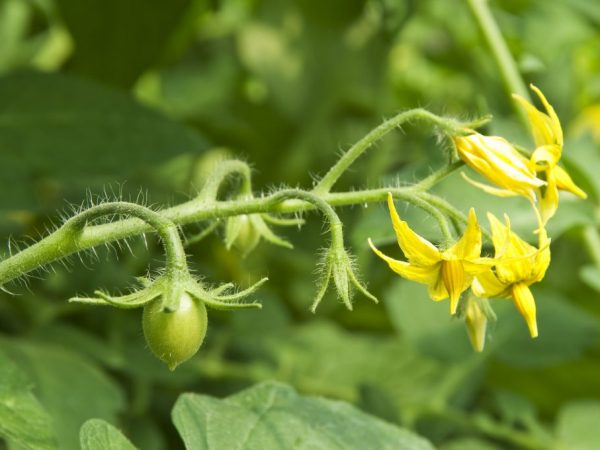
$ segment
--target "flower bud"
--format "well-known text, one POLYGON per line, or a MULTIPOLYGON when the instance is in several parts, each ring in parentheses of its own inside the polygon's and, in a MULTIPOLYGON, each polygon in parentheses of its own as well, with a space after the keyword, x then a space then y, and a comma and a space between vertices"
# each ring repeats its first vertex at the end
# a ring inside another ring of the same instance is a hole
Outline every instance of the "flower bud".
POLYGON ((254 224, 253 217, 246 214, 241 215, 229 218, 226 226, 225 237, 226 245, 228 249, 232 247, 241 252, 243 256, 248 255, 258 244, 260 240, 261 234, 254 224))
POLYGON ((520 195, 535 200, 535 190, 546 183, 536 177, 536 173, 528 159, 524 157, 505 139, 495 136, 485 136, 478 133, 474 133, 468 136, 457 136, 453 138, 458 154, 465 163, 495 184, 501 188, 496 188, 467 180, 476 186, 491 194, 502 196, 520 195))
POLYGON ((470 341, 474 350, 478 352, 482 352, 484 348, 485 344, 488 321, 495 321, 496 317, 487 299, 476 297, 471 295, 467 297, 466 302, 462 309, 461 314, 464 318, 467 331, 470 341))

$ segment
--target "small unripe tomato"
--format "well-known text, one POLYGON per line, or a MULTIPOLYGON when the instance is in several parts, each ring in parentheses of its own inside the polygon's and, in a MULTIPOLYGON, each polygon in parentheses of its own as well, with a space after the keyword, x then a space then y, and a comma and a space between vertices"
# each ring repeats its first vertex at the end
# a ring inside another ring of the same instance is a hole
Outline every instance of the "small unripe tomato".
POLYGON ((198 351, 205 337, 207 328, 207 313, 204 303, 193 298, 189 294, 185 293, 181 296, 179 308, 173 312, 166 312, 162 310, 162 305, 160 300, 153 301, 145 306, 143 312, 143 329, 146 340, 152 352, 161 360, 166 363, 170 370, 174 370, 179 364, 190 358, 198 351))

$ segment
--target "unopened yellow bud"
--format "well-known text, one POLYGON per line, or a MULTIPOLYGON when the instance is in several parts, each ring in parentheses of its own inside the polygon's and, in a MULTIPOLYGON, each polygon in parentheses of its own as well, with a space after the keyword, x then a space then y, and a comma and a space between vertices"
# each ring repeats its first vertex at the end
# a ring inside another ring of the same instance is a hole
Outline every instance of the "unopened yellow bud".
POLYGON ((486 314, 480 302, 485 300, 472 297, 468 297, 465 315, 465 323, 470 341, 475 351, 482 352, 484 348, 488 319, 486 314))

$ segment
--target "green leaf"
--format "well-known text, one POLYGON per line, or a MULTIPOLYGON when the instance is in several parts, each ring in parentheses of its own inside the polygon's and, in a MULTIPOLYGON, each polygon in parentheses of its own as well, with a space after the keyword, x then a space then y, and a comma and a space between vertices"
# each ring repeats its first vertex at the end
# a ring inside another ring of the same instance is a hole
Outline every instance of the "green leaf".
POLYGON ((474 438, 461 438, 463 439, 454 440, 447 444, 443 446, 443 450, 500 450, 500 447, 493 444, 480 439, 474 438))
POLYGON ((425 286, 412 282, 396 279, 384 294, 384 304, 389 313, 390 319, 396 330, 409 340, 420 350, 426 354, 448 360, 458 360, 470 357, 473 353, 463 321, 451 316, 449 312, 449 301, 435 302, 430 299, 425 286))
POLYGON ((67 350, 39 343, 4 339, 0 342, 0 346, 30 377, 35 387, 38 399, 52 417, 53 426, 60 448, 66 450, 79 448, 79 440, 78 431, 83 422, 91 418, 100 418, 116 422, 117 414, 124 408, 124 400, 122 392, 106 375, 84 358, 67 350))
POLYGON ((579 273, 581 280, 594 290, 600 293, 600 270, 594 265, 588 265, 581 267, 579 273))
POLYGON ((93 0, 83 3, 77 0, 56 0, 57 5, 66 26, 73 38, 75 45, 75 53, 69 68, 78 73, 106 82, 126 87, 131 85, 144 70, 156 63, 167 46, 169 39, 184 16, 191 2, 187 0, 174 0, 167 2, 159 0, 93 0), (134 13, 135 19, 131 20, 134 13))
POLYGON ((50 450, 57 449, 56 441, 52 426, 52 419, 31 391, 33 387, 30 380, 22 370, 8 358, 0 352, 0 437, 6 438, 10 442, 31 450, 50 450))
POLYGON ((180 397, 173 410, 173 420, 188 449, 200 450, 243 449, 248 450, 295 449, 386 450, 427 450, 433 448, 427 441, 409 432, 366 414, 346 403, 317 397, 301 396, 288 386, 273 382, 265 382, 223 400, 201 395, 185 394, 180 397))
POLYGON ((108 449, 115 450, 136 450, 136 447, 117 429, 105 421, 98 419, 91 419, 84 423, 80 431, 80 441, 82 450, 104 450, 108 449))
POLYGON ((192 130, 173 122, 161 115, 138 104, 125 94, 73 77, 54 74, 28 73, 14 74, 0 78, 0 150, 2 161, 0 165, 0 204, 4 210, 21 210, 42 204, 62 203, 69 190, 76 192, 78 201, 86 189, 94 190, 109 183, 128 180, 132 181, 150 169, 182 153, 197 153, 206 147, 205 142, 192 130))
POLYGON ((596 401, 580 401, 567 404, 562 408, 559 414, 557 426, 557 437, 562 443, 564 448, 570 450, 597 450, 600 446, 600 429, 598 425, 600 424, 600 402, 596 401))
POLYGON ((345 331, 334 325, 321 321, 313 321, 286 334, 279 334, 264 338, 262 345, 265 353, 257 355, 256 348, 245 342, 249 350, 247 357, 255 361, 262 357, 269 366, 275 365, 272 376, 298 387, 305 392, 337 398, 356 403, 372 403, 369 399, 378 398, 377 407, 373 412, 403 423, 410 423, 423 410, 444 404, 458 393, 475 389, 479 384, 470 378, 477 372, 477 360, 472 364, 443 364, 416 352, 410 344, 393 337, 386 337, 345 331))
POLYGON ((532 423, 536 423, 537 419, 537 412, 534 405, 525 397, 519 395, 508 391, 496 391, 494 397, 499 416, 505 422, 511 425, 527 426, 532 423))

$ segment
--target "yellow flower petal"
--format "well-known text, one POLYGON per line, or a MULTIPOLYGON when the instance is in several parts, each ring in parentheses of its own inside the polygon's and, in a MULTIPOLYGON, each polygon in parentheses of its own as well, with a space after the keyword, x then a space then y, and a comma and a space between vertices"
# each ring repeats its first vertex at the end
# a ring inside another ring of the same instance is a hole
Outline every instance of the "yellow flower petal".
POLYGON ((536 148, 531 157, 531 162, 535 165, 537 172, 546 170, 550 168, 554 168, 560 159, 562 150, 558 145, 544 145, 536 148))
POLYGON ((401 220, 396 210, 391 193, 388 193, 388 206, 393 225, 399 245, 408 260, 412 263, 423 266, 429 266, 438 263, 441 259, 440 252, 434 245, 411 230, 407 223, 401 220))
POLYGON ((563 134, 561 126, 560 121, 554 109, 539 88, 530 83, 530 88, 535 92, 544 106, 549 117, 550 117, 552 124, 553 133, 556 139, 557 143, 561 148, 563 145, 563 134))
POLYGON ((444 283, 443 278, 438 276, 435 282, 428 286, 428 293, 431 299, 435 301, 440 301, 446 299, 449 295, 444 283))
POLYGON ((457 259, 471 259, 478 258, 481 252, 482 242, 481 230, 479 225, 477 219, 474 209, 470 208, 467 224, 467 226, 463 235, 451 248, 444 252, 443 256, 448 257, 448 259, 456 258, 457 259))
POLYGON ((490 222, 495 253, 497 259, 496 268, 496 273, 499 279, 505 284, 510 284, 526 280, 532 280, 535 276, 535 266, 536 256, 538 249, 532 246, 523 240, 510 229, 510 222, 507 216, 505 218, 507 225, 502 224, 493 214, 488 213, 488 218, 490 222))
POLYGON ((558 189, 567 191, 572 193, 583 199, 587 199, 587 194, 580 188, 575 184, 569 175, 564 169, 557 165, 555 166, 553 171, 558 189))
POLYGON ((491 269, 496 264, 496 260, 494 258, 484 257, 480 257, 469 260, 462 260, 463 267, 466 273, 473 276, 482 273, 491 269))
POLYGON ((453 316, 456 313, 458 302, 462 293, 468 286, 466 273, 460 260, 446 260, 441 262, 441 275, 443 283, 450 298, 450 312, 453 316))
POLYGON ((562 150, 563 142, 563 136, 560 122, 553 108, 547 101, 545 97, 539 89, 530 84, 531 89, 537 94, 546 109, 546 113, 539 110, 533 105, 522 97, 513 93, 513 98, 522 106, 527 114, 530 123, 530 127, 535 141, 536 147, 547 145, 558 145, 562 150))
POLYGON ((516 196, 523 195, 535 201, 535 193, 532 188, 527 195, 513 191, 505 189, 501 189, 492 187, 474 180, 469 177, 465 173, 461 172, 461 175, 467 182, 489 194, 501 197, 512 197, 516 196))
POLYGON ((559 198, 558 188, 554 170, 547 170, 546 175, 547 185, 540 198, 539 207, 543 224, 546 224, 550 218, 554 216, 558 208, 559 198))
POLYGON ((491 269, 475 276, 472 286, 472 290, 475 295, 482 298, 501 297, 506 297, 509 285, 502 283, 492 271, 491 269))
POLYGON ((439 265, 427 266, 416 266, 404 261, 400 261, 389 257, 376 248, 370 238, 368 242, 372 250, 382 259, 387 262, 390 268, 399 275, 410 280, 429 285, 436 282, 439 277, 439 265))
MULTIPOLYGON (((453 137, 458 154, 469 166, 494 183, 504 189, 533 199, 533 190, 545 184, 537 178, 529 160, 524 157, 505 139, 495 136, 486 136, 476 133, 468 136, 453 137)), ((502 195, 502 192, 490 192, 496 195, 502 195)))
POLYGON ((534 298, 528 286, 523 283, 517 283, 512 286, 512 295, 514 303, 521 315, 525 318, 531 337, 534 338, 538 336, 538 333, 536 317, 536 307, 534 298))
POLYGON ((549 266, 551 258, 550 245, 550 240, 547 235, 546 229, 542 227, 538 232, 539 234, 539 249, 535 256, 535 259, 532 280, 534 282, 539 282, 544 278, 546 271, 549 266))

